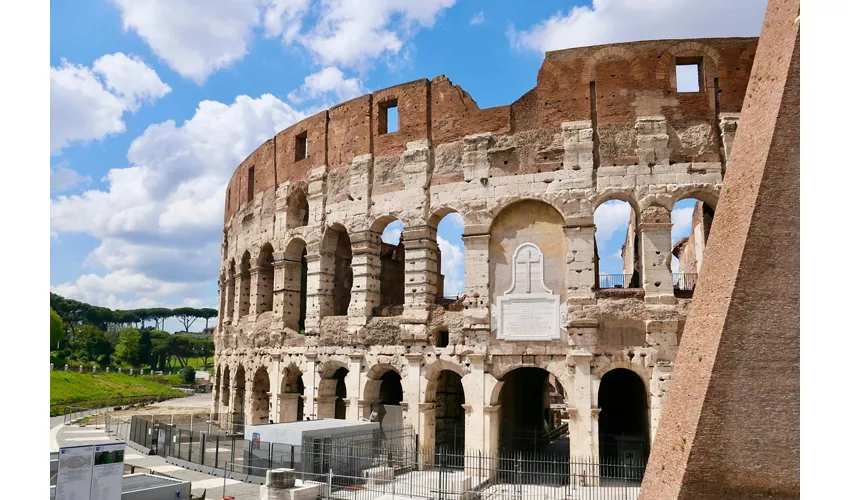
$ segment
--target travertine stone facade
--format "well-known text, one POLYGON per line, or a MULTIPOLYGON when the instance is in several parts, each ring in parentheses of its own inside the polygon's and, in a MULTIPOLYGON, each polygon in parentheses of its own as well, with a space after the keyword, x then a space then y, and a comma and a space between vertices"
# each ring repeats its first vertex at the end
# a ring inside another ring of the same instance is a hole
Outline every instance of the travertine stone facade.
POLYGON ((509 373, 522 366, 547 369, 566 391, 572 455, 598 456, 599 393, 607 372, 626 368, 642 382, 651 435, 658 421, 690 300, 675 297, 671 272, 671 209, 678 200, 692 196, 713 207, 719 193, 757 42, 756 38, 649 41, 547 52, 536 86, 511 105, 481 110, 467 93, 443 76, 399 85, 348 101, 295 124, 264 143, 237 168, 227 190, 220 280, 220 325, 216 332, 216 412, 249 422, 288 421, 303 418, 369 418, 374 403, 390 401, 388 375, 401 377, 401 413, 426 448, 440 439, 434 423, 462 413, 439 406, 459 399, 456 386, 440 374, 453 373, 460 377, 466 449, 489 451, 500 447, 501 391, 509 373), (497 339, 491 323, 493 305, 511 284, 511 259, 515 248, 530 241, 544 253, 543 285, 564 304, 560 340, 521 342, 497 339), (599 290, 593 210, 611 198, 626 201, 633 207, 636 235, 628 243, 626 273, 638 272, 640 289, 599 290), (441 276, 436 230, 441 218, 456 211, 463 217, 466 270, 462 307, 450 307, 440 300, 441 276), (676 64, 696 61, 701 67, 701 91, 676 93, 676 64), (394 219, 404 222, 403 251, 382 249, 381 232, 394 219), (398 106, 398 132, 381 134, 386 107, 398 106), (404 297, 390 306, 382 291, 404 297))

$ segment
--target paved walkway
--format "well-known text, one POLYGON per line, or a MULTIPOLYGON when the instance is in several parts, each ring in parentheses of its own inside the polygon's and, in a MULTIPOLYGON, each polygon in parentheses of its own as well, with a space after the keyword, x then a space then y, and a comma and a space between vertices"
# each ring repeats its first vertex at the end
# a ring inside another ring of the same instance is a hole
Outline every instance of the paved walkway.
MULTIPOLYGON (((224 495, 233 496, 238 500, 254 500, 259 499, 260 486, 228 479, 225 487, 225 479, 199 472, 187 470, 177 466, 166 463, 164 458, 157 456, 146 456, 127 446, 124 459, 125 464, 145 469, 141 470, 137 469, 136 472, 148 472, 147 468, 157 475, 161 475, 192 482, 192 493, 199 495, 206 490, 206 498, 211 499, 222 499, 224 495)), ((56 428, 55 442, 59 447, 101 443, 116 441, 115 437, 107 435, 105 430, 88 426, 68 425, 61 425, 56 428)))

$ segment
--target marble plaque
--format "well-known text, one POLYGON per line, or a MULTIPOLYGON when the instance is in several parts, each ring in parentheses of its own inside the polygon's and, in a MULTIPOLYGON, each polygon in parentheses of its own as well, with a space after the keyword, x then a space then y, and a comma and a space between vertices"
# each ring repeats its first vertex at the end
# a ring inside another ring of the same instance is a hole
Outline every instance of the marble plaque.
POLYGON ((505 294, 496 298, 494 321, 498 339, 513 341, 553 340, 561 338, 561 325, 562 319, 560 297, 544 286, 543 278, 543 253, 534 243, 524 243, 517 248, 512 258, 512 285, 505 294))

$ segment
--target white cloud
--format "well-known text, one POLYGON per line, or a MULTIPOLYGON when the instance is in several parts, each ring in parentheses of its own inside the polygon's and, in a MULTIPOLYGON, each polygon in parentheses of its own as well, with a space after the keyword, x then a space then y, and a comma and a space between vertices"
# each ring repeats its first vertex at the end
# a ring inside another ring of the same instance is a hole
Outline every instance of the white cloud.
POLYGON ((364 88, 362 82, 357 78, 345 78, 343 72, 336 67, 330 66, 315 73, 308 75, 305 79, 304 84, 296 91, 291 92, 287 97, 291 102, 298 104, 305 99, 314 99, 332 94, 336 97, 336 102, 342 102, 364 94, 364 88))
POLYGON ((560 11, 529 29, 518 33, 511 27, 508 32, 511 43, 517 49, 538 52, 584 46, 652 39, 745 36, 759 36, 766 7, 766 0, 739 1, 735 0, 593 0, 592 6, 575 6, 565 15, 560 11))
POLYGON ((395 245, 399 243, 401 235, 404 231, 403 222, 396 220, 387 225, 382 233, 381 237, 383 242, 388 244, 395 245))
POLYGON ((604 203, 598 207, 594 214, 594 222, 596 226, 596 239, 600 244, 608 241, 616 231, 626 229, 628 225, 631 213, 631 207, 627 202, 616 200, 611 200, 604 203))
POLYGON ((674 244, 690 234, 692 225, 693 206, 676 208, 671 212, 671 222, 673 223, 672 234, 671 233, 673 245, 674 244))
POLYGON ((50 67, 50 106, 51 110, 50 133, 51 156, 57 154, 70 143, 77 141, 100 140, 109 135, 123 132, 126 128, 122 118, 125 112, 136 112, 143 102, 153 102, 172 90, 158 78, 157 73, 138 58, 129 57, 122 53, 103 56, 94 62, 92 68, 73 64, 63 60, 59 67, 50 67))
POLYGON ((89 184, 93 181, 90 176, 83 176, 74 170, 62 165, 50 169, 50 188, 51 192, 58 193, 67 191, 76 186, 89 184))
POLYGON ((437 239, 441 254, 441 272, 445 276, 444 283, 444 296, 454 296, 463 294, 465 290, 465 253, 461 246, 454 245, 438 234, 437 239))
POLYGON ((483 11, 480 11, 474 16, 470 19, 469 24, 472 26, 480 24, 484 22, 485 20, 483 11))
POLYGON ((295 43, 307 49, 321 66, 335 65, 360 69, 371 60, 386 55, 397 55, 419 27, 432 27, 439 12, 454 5, 456 0, 219 0, 194 1, 182 0, 111 0, 120 10, 125 30, 135 31, 167 65, 185 77, 202 84, 209 75, 242 59, 248 52, 256 31, 262 31, 267 38, 279 38, 287 45, 295 43))
POLYGON ((79 276, 75 282, 51 286, 51 291, 64 297, 71 298, 95 305, 116 309, 129 309, 143 307, 151 307, 163 304, 162 297, 184 291, 188 287, 184 284, 172 283, 152 279, 139 273, 125 269, 101 276, 90 274, 79 276), (121 299, 118 295, 129 295, 135 297, 131 300, 121 299))
MULTIPOLYGON (((177 286, 212 282, 217 275, 225 190, 235 167, 262 142, 287 126, 306 116, 270 94, 257 98, 239 96, 229 105, 213 101, 201 101, 192 118, 179 125, 171 120, 150 126, 131 145, 128 152, 129 167, 112 169, 106 176, 107 188, 90 190, 78 195, 57 197, 51 201, 51 231, 58 234, 65 232, 85 233, 100 239, 102 243, 87 258, 86 264, 110 272, 105 276, 88 275, 72 285, 62 285, 103 300, 120 291, 114 289, 115 281, 126 280, 140 284, 142 277, 160 285, 152 295, 177 291, 177 286)), ((125 293, 143 293, 125 287, 125 293)))
MULTIPOLYGON (((670 256, 672 257, 671 264, 671 272, 674 274, 679 273, 680 265, 678 258, 674 256, 670 256)), ((674 285, 676 284, 675 282, 674 285)))

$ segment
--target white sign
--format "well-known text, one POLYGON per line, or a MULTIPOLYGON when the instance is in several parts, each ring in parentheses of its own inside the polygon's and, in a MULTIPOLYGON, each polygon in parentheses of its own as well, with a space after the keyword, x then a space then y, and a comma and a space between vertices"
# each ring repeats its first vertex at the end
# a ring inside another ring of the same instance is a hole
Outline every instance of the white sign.
POLYGON ((87 446, 60 447, 55 500, 89 500, 91 491, 94 445, 85 445, 87 446))
POLYGON ((55 500, 120 500, 122 493, 125 442, 104 444, 67 447, 60 448, 55 500))
POLYGON ((512 284, 505 294, 496 298, 493 323, 498 339, 513 341, 527 341, 556 340, 561 338, 562 308, 559 295, 555 294, 545 286, 543 279, 543 254, 539 247, 532 243, 524 243, 517 248, 512 258, 512 284))
POLYGON ((94 452, 94 466, 92 474, 91 500, 120 500, 122 493, 122 484, 124 468, 124 461, 125 443, 115 443, 114 444, 96 445, 94 452))

